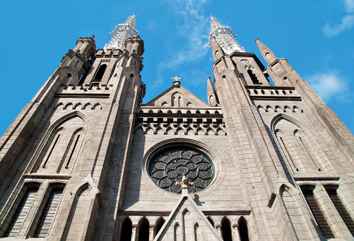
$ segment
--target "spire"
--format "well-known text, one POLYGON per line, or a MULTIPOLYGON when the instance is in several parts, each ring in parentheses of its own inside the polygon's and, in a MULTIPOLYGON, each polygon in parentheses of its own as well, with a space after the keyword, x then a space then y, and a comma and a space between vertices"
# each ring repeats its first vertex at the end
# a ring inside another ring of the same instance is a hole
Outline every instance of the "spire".
POLYGON ((216 30, 221 27, 221 25, 218 21, 214 16, 212 16, 210 17, 211 25, 211 32, 215 31, 216 30))
POLYGON ((261 40, 257 38, 256 40, 256 44, 258 48, 262 55, 269 65, 272 65, 277 59, 277 58, 273 52, 272 51, 272 50, 267 47, 261 40))
POLYGON ((235 52, 245 52, 244 48, 238 43, 230 27, 225 26, 221 25, 215 17, 211 17, 211 27, 210 38, 209 36, 210 41, 215 38, 216 43, 221 47, 225 54, 231 55, 235 52))
POLYGON ((129 38, 138 36, 138 32, 136 30, 136 15, 131 15, 133 16, 129 16, 125 22, 117 25, 113 31, 111 33, 111 37, 112 35, 110 42, 105 45, 104 49, 123 49, 124 47, 125 41, 129 38))

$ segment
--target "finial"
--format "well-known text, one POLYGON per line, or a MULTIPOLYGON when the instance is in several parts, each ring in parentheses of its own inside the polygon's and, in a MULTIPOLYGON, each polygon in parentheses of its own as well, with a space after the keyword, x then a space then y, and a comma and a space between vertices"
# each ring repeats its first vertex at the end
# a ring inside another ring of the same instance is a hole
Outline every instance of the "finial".
POLYGON ((173 82, 173 86, 178 87, 180 87, 181 83, 182 77, 181 77, 177 75, 175 76, 174 76, 171 78, 173 82))
POLYGON ((181 186, 182 192, 182 194, 188 194, 188 188, 193 185, 193 182, 190 182, 186 176, 184 175, 183 174, 181 181, 177 181, 176 184, 177 186, 181 186))

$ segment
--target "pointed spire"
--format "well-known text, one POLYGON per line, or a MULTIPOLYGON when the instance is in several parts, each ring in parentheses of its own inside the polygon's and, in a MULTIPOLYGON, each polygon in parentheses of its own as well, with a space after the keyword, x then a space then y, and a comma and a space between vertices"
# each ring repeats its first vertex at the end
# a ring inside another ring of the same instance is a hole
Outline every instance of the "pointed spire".
POLYGON ((215 38, 216 43, 222 48, 223 52, 229 55, 230 55, 235 52, 245 52, 244 48, 238 43, 230 27, 224 26, 220 24, 216 18, 212 16, 211 19, 211 24, 210 41, 215 38))
POLYGON ((138 36, 138 32, 136 30, 136 15, 131 15, 133 16, 129 16, 125 22, 117 25, 113 31, 112 30, 111 37, 112 35, 110 42, 105 45, 104 49, 123 49, 124 47, 125 41, 129 38, 138 36))
POLYGON ((218 21, 214 16, 212 16, 210 17, 211 25, 211 32, 213 32, 219 28, 221 27, 221 25, 218 21))
POLYGON ((277 59, 277 58, 270 48, 268 48, 258 37, 256 40, 256 44, 258 48, 262 55, 269 65, 272 65, 277 59))

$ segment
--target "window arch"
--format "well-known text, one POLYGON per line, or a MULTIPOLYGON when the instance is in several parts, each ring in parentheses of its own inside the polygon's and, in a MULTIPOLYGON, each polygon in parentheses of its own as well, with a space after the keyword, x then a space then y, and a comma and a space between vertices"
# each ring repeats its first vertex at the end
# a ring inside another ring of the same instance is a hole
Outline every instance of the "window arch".
POLYGON ((154 229, 154 237, 156 236, 162 227, 165 222, 165 221, 161 216, 156 222, 154 229))
POLYGON ((221 222, 221 230, 222 240, 225 241, 232 241, 232 235, 231 224, 228 218, 224 217, 221 222))
POLYGON ((126 217, 123 222, 121 228, 121 230, 120 241, 130 241, 132 236, 132 223, 129 217, 126 217))
POLYGON ((92 83, 97 83, 101 82, 107 68, 107 64, 101 64, 98 69, 93 80, 92 79, 92 83))
POLYGON ((67 174, 71 172, 74 166, 79 155, 84 138, 84 122, 82 118, 77 115, 73 115, 66 117, 59 122, 55 123, 50 129, 49 133, 43 139, 41 146, 43 146, 39 152, 39 156, 35 157, 37 159, 35 167, 33 168, 33 172, 45 173, 47 174, 58 173, 62 173, 67 174))
POLYGON ((247 223, 246 219, 243 217, 241 217, 238 222, 238 231, 240 239, 240 241, 249 241, 249 234, 248 230, 247 223))
POLYGON ((149 228, 150 226, 148 221, 144 216, 140 221, 138 225, 138 241, 149 241, 149 228))

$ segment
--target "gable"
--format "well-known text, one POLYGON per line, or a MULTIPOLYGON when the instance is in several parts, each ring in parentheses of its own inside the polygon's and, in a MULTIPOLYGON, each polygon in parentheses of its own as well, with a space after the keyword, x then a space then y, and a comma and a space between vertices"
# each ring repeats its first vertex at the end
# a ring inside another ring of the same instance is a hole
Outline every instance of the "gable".
POLYGON ((182 196, 177 206, 170 215, 168 219, 163 226, 153 241, 163 241, 180 240, 184 240, 182 236, 187 237, 194 237, 194 240, 217 241, 221 241, 215 230, 207 219, 205 215, 201 212, 196 204, 189 194, 187 194, 182 196))
POLYGON ((204 102, 194 95, 179 85, 174 85, 168 89, 164 92, 146 104, 146 106, 165 107, 181 108, 188 107, 207 107, 207 106, 204 102))

